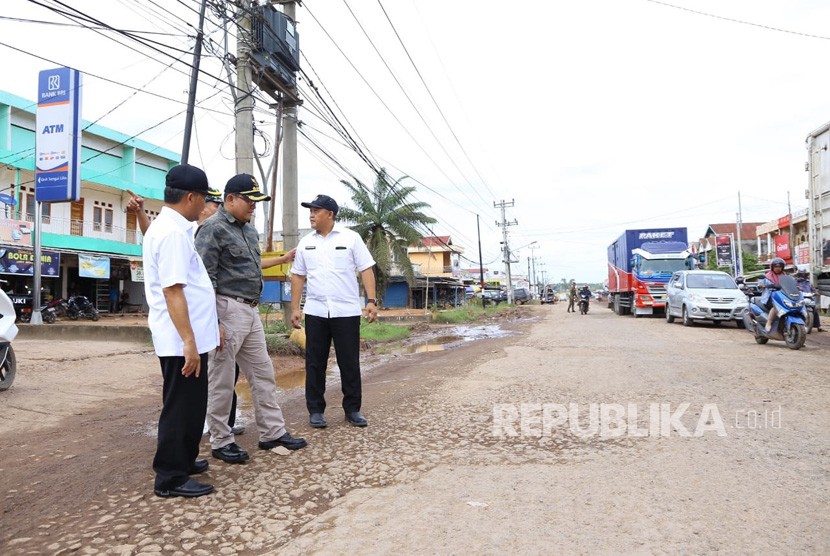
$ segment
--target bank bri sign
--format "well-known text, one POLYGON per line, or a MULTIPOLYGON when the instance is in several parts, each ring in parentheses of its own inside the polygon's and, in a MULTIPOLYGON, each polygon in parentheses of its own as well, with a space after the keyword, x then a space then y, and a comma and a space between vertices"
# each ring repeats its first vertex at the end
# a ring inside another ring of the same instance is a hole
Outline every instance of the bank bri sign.
POLYGON ((36 140, 35 185, 36 200, 40 202, 57 202, 76 201, 80 199, 81 103, 81 75, 79 71, 70 68, 62 67, 39 72, 38 84, 38 105, 36 119, 36 140))

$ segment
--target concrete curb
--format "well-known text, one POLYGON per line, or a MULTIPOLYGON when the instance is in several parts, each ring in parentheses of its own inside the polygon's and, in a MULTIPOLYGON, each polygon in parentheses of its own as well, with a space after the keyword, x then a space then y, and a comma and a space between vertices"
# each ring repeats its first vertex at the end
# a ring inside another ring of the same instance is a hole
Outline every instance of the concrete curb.
POLYGON ((17 338, 24 339, 63 340, 129 341, 144 343, 150 343, 152 339, 149 328, 141 326, 93 325, 54 324, 33 325, 28 324, 18 324, 19 333, 17 338))

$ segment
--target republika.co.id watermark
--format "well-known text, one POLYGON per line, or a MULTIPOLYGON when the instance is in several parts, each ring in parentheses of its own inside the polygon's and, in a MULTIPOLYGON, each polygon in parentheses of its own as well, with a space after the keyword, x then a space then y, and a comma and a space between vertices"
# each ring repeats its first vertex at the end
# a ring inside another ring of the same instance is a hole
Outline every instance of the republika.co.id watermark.
POLYGON ((597 437, 604 439, 627 437, 668 437, 674 435, 682 437, 701 437, 708 434, 723 437, 727 436, 727 425, 734 429, 781 429, 781 408, 760 410, 742 408, 734 411, 734 422, 731 411, 726 414, 729 421, 725 421, 717 404, 703 404, 693 407, 691 403, 685 402, 676 405, 654 402, 646 404, 629 403, 625 404, 610 403, 568 404, 550 403, 494 404, 493 409, 493 425, 492 434, 500 438, 515 437, 541 438, 551 436, 557 431, 566 431, 579 438, 597 437))

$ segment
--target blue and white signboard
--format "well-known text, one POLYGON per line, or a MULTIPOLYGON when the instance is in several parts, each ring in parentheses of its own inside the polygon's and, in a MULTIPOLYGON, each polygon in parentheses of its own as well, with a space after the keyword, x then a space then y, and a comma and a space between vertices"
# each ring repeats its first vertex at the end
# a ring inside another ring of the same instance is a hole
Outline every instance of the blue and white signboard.
POLYGON ((110 279, 110 258, 102 255, 84 255, 78 254, 79 266, 79 277, 83 277, 101 279, 110 279))
POLYGON ((81 108, 81 75, 79 71, 69 68, 63 67, 39 72, 38 95, 38 105, 36 117, 36 141, 35 188, 36 200, 40 202, 57 202, 78 201, 80 196, 81 108))

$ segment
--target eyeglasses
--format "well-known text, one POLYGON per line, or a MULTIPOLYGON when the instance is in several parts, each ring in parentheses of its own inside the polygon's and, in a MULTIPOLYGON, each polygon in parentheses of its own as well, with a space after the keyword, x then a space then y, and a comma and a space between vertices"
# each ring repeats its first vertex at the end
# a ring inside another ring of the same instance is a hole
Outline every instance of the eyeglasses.
POLYGON ((240 199, 244 201, 250 205, 255 205, 257 201, 252 200, 245 196, 241 195, 233 195, 233 197, 240 199))

